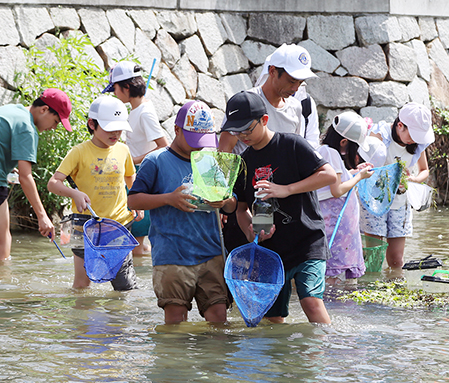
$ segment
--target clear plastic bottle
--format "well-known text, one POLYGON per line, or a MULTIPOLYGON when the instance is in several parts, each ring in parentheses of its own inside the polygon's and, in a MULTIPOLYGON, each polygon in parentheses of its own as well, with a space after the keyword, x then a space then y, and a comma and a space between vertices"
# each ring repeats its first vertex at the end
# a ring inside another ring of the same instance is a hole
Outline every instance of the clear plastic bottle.
POLYGON ((7 175, 7 182, 13 184, 19 184, 19 174, 17 173, 12 173, 12 172, 7 175))
POLYGON ((263 189, 259 189, 254 195, 255 199, 252 205, 252 219, 253 231, 256 233, 260 233, 263 229, 266 235, 269 233, 274 222, 273 211, 273 206, 267 200, 263 201, 262 198, 266 195, 263 191, 263 189))

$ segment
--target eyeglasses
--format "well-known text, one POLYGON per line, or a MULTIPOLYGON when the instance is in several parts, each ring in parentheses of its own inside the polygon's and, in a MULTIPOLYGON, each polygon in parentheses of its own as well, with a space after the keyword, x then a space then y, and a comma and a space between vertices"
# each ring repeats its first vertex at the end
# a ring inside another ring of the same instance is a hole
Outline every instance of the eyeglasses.
POLYGON ((259 119, 252 128, 250 128, 247 130, 241 132, 237 131, 230 131, 229 133, 234 136, 240 135, 247 136, 251 134, 256 127, 261 121, 261 119, 259 119))

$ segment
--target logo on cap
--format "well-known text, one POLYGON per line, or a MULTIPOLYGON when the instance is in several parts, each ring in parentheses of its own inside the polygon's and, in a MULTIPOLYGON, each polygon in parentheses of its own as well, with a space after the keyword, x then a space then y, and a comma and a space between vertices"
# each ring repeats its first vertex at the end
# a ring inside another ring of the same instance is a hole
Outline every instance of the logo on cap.
POLYGON ((309 59, 306 53, 304 52, 300 54, 299 58, 298 58, 300 62, 304 65, 308 65, 309 61, 309 59))

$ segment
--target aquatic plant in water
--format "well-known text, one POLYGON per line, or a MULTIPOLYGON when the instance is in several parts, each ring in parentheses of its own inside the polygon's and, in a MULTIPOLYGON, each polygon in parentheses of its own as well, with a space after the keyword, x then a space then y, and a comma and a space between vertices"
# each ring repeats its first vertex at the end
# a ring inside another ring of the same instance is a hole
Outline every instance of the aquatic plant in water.
POLYGON ((370 303, 376 303, 395 307, 416 308, 437 308, 449 306, 449 294, 431 294, 427 293, 422 290, 410 290, 406 288, 406 281, 401 281, 383 282, 379 280, 369 284, 367 288, 350 292, 350 293, 343 292, 343 294, 336 299, 344 301, 351 300, 359 304, 370 303))

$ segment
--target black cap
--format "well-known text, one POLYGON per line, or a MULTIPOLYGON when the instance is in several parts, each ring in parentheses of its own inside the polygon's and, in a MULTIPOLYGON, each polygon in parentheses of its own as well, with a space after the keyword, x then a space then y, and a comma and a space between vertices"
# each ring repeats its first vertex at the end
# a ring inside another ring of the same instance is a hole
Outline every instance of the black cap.
POLYGON ((247 91, 242 91, 231 97, 228 101, 226 109, 226 123, 222 126, 221 131, 231 131, 242 132, 248 129, 248 128, 255 119, 260 119, 263 115, 267 114, 266 106, 261 96, 253 92, 247 91))

